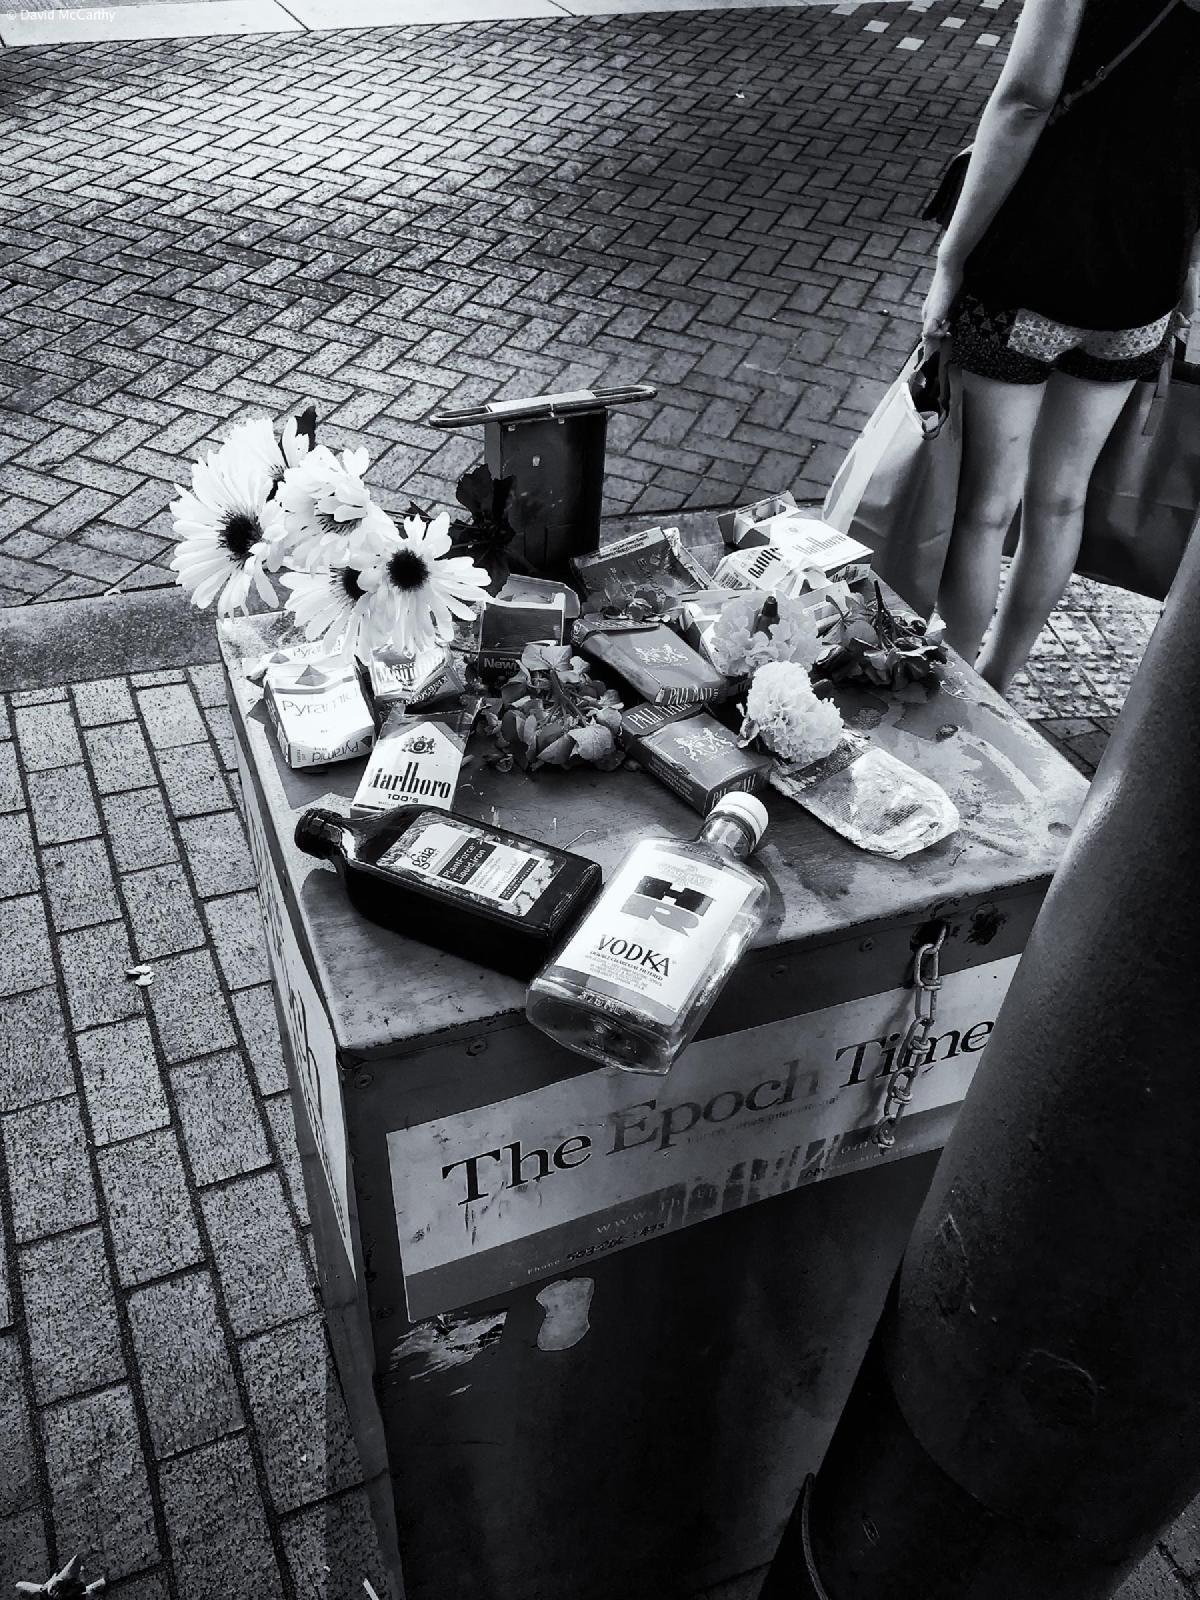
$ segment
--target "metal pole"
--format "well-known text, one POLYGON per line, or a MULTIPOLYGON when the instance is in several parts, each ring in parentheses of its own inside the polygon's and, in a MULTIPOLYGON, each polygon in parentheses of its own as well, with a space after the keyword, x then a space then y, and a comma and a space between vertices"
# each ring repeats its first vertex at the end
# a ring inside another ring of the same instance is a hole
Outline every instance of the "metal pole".
POLYGON ((1200 651, 1200 540, 1194 537, 916 1224, 889 1301, 828 1453, 787 1530, 761 1599, 773 1600, 1102 1600, 1200 1488, 1200 651))

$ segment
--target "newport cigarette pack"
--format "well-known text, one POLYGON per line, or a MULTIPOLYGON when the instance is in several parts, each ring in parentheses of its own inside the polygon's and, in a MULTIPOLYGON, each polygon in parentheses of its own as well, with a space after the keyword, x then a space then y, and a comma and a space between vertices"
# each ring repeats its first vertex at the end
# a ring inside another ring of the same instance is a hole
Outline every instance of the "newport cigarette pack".
POLYGON ((705 814, 721 796, 735 790, 757 792, 767 785, 773 758, 740 747, 735 734, 705 710, 688 715, 666 707, 643 705, 627 709, 622 716, 622 743, 644 768, 701 814, 705 814))
POLYGON ((356 671, 350 666, 309 663, 297 671, 294 666, 268 668, 264 690, 264 703, 286 760, 291 768, 308 768, 361 757, 369 752, 374 740, 374 720, 356 671))

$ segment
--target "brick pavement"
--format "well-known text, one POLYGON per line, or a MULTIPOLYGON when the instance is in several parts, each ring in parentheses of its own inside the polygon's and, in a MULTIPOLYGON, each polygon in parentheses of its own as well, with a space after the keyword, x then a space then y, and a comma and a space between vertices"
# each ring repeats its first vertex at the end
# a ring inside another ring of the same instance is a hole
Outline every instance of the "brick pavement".
POLYGON ((816 496, 911 343, 933 234, 914 219, 920 196, 977 115, 1000 60, 1013 8, 921 3, 922 10, 892 4, 643 16, 269 37, 58 46, 0 52, 0 604, 162 583, 171 525, 165 507, 192 458, 249 408, 281 416, 309 398, 322 410, 329 442, 368 447, 375 481, 397 499, 445 500, 479 443, 424 426, 430 412, 487 398, 589 384, 656 381, 661 403, 624 412, 613 423, 608 510, 646 515, 731 503, 785 485, 816 496))

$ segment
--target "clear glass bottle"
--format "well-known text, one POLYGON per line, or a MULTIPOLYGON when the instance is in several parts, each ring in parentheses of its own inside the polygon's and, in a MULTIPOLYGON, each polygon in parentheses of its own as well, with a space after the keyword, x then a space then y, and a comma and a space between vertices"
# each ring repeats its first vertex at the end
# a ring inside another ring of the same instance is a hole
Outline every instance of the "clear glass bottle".
POLYGON ((535 1026, 568 1048, 605 1064, 631 1071, 665 1074, 695 1033, 766 915, 770 889, 756 870, 744 864, 760 842, 767 823, 766 809, 758 798, 736 791, 717 801, 693 840, 651 839, 638 842, 569 938, 530 985, 525 1012, 535 1026))

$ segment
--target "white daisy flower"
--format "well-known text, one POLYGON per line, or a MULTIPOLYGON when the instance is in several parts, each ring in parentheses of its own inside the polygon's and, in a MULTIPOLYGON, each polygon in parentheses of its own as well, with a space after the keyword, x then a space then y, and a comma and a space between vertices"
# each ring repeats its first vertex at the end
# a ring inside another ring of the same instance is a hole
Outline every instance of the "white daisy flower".
POLYGON ((449 514, 443 513, 428 524, 419 516, 405 518, 402 532, 388 519, 375 523, 375 534, 382 548, 360 571, 359 583, 373 595, 369 621, 372 645, 383 648, 388 642, 400 653, 416 654, 452 637, 454 617, 470 620, 486 594, 490 575, 467 557, 450 557, 449 514))
POLYGON ((251 584, 266 603, 276 605, 279 599, 264 570, 269 553, 285 536, 280 508, 267 498, 271 481, 250 461, 218 463, 215 456, 193 466, 192 490, 183 490, 171 506, 179 543, 170 564, 194 605, 204 610, 216 598, 220 615, 246 609, 251 584))
POLYGON ((358 572, 351 567, 340 566, 307 571, 295 571, 283 574, 280 581, 290 592, 286 605, 308 640, 324 639, 331 651, 340 644, 341 652, 350 658, 357 653, 360 638, 367 623, 372 600, 371 592, 361 587, 358 572))
MULTIPOLYGON (((253 465, 268 476, 273 487, 281 482, 288 467, 300 466, 310 452, 309 432, 300 427, 301 419, 291 415, 284 426, 281 439, 276 438, 273 424, 265 417, 252 417, 240 421, 209 461, 222 469, 232 464, 236 468, 242 464, 253 465)), ((315 411, 303 419, 307 425, 315 427, 315 411)))
POLYGON ((288 467, 279 486, 278 497, 285 512, 293 542, 292 557, 297 564, 308 565, 326 560, 333 566, 346 554, 346 542, 358 533, 377 508, 362 480, 370 459, 365 450, 344 451, 340 460, 327 448, 318 444, 299 465, 288 467))

